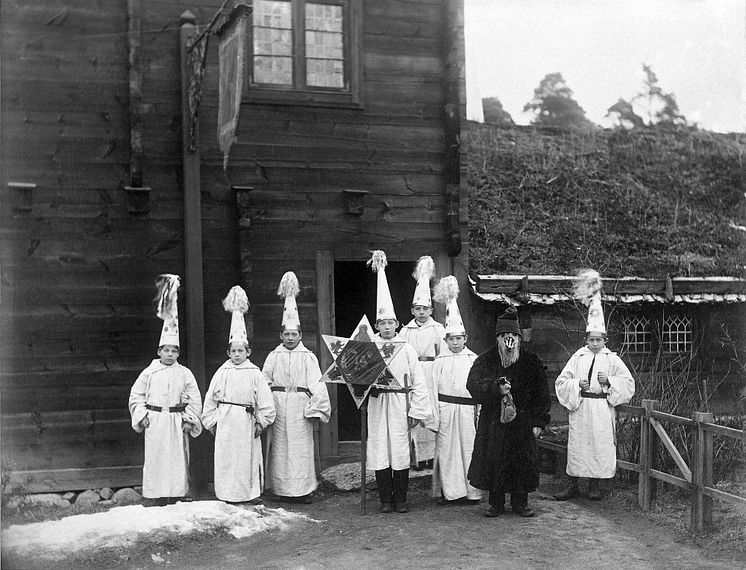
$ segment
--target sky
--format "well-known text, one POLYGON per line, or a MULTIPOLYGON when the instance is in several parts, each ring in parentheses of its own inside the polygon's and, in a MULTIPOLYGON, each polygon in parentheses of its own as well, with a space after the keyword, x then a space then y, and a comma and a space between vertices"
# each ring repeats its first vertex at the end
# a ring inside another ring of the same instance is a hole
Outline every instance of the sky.
POLYGON ((746 132, 746 0, 465 0, 466 74, 469 118, 476 120, 481 97, 497 97, 517 124, 527 124, 532 116, 523 113, 523 106, 532 99, 534 90, 547 73, 560 72, 590 119, 605 127, 613 123, 603 115, 620 98, 629 99, 643 89, 642 63, 652 66, 663 92, 674 92, 681 112, 702 128, 722 132, 746 132))
MULTIPOLYGON (((21 555, 31 556, 36 560, 61 560, 70 555, 103 547, 112 548, 125 547, 139 540, 154 542, 154 534, 157 530, 159 542, 167 543, 170 536, 225 530, 236 538, 243 538, 259 532, 286 529, 290 523, 298 521, 314 522, 304 515, 287 511, 281 508, 274 509, 263 506, 249 507, 229 505, 221 501, 194 501, 159 507, 146 507, 138 505, 116 507, 104 512, 74 515, 58 520, 10 526, 2 531, 2 546, 21 555)), ((158 563, 169 562, 168 557, 170 553, 154 544, 151 559, 158 563)))

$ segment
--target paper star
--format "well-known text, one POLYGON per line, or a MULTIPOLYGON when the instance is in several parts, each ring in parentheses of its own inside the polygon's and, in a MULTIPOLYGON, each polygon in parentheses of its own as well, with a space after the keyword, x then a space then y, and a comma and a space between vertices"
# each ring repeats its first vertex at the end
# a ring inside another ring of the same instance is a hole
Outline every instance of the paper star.
POLYGON ((322 377, 325 382, 346 384, 358 408, 360 408, 373 387, 401 389, 402 385, 394 376, 387 366, 405 344, 403 340, 390 341, 375 337, 372 332, 372 328, 366 316, 363 317, 349 338, 322 335, 325 343, 335 360, 322 377))

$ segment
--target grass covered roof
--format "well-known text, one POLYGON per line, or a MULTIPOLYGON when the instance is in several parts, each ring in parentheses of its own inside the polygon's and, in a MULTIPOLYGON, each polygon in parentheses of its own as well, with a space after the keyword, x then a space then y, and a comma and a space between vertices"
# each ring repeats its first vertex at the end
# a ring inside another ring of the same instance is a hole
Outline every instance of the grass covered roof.
POLYGON ((746 134, 721 134, 692 129, 662 130, 655 129, 617 130, 594 129, 566 131, 519 127, 505 128, 468 122, 462 132, 468 172, 470 262, 472 273, 551 274, 571 275, 583 268, 595 268, 605 277, 719 276, 746 277, 746 134))

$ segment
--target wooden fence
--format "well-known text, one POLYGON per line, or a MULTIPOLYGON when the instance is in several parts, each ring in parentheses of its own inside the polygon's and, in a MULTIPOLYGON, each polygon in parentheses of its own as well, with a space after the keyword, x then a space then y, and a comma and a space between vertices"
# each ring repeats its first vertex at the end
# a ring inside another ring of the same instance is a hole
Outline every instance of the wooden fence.
MULTIPOLYGON (((690 419, 658 411, 658 400, 643 400, 642 406, 621 405, 616 407, 617 413, 627 414, 639 419, 640 441, 638 462, 617 459, 618 468, 638 472, 638 505, 643 510, 649 510, 652 500, 653 480, 658 480, 691 491, 690 526, 692 530, 701 531, 712 524, 712 498, 746 507, 746 498, 713 488, 713 439, 716 435, 746 442, 746 429, 740 430, 712 423, 713 417, 711 413, 695 412, 690 419), (662 422, 688 427, 692 443, 691 466, 685 459, 673 443, 662 422), (661 442, 678 469, 679 474, 675 475, 654 468, 654 457, 661 442)), ((539 447, 563 454, 567 453, 567 446, 539 438, 539 447)))

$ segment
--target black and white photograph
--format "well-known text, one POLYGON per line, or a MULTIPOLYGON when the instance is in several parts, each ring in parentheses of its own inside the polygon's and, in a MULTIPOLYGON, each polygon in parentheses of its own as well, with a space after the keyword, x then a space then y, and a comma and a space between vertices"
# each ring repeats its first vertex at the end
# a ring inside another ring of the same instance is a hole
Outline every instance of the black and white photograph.
POLYGON ((11 569, 517 569, 746 570, 746 0, 1 0, 0 5, 0 567, 11 569))

